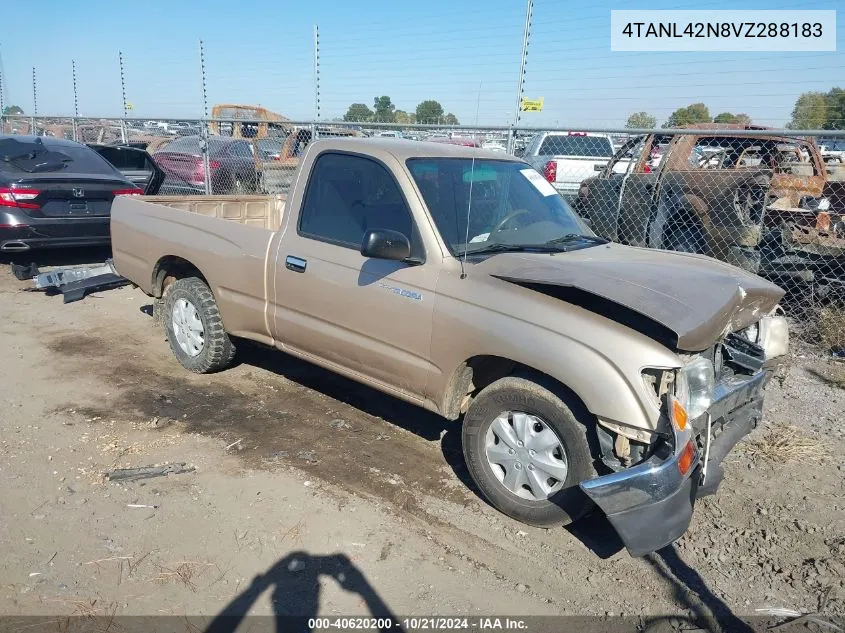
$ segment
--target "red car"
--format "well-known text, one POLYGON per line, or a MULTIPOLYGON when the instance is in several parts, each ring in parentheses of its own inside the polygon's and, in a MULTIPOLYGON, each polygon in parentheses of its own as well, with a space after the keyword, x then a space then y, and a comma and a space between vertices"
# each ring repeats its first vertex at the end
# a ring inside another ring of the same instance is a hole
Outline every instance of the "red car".
MULTIPOLYGON (((259 176, 253 151, 249 141, 210 135, 207 140, 210 190, 210 194, 240 194, 259 191, 259 176)), ((205 194, 205 174, 204 161, 201 149, 201 137, 196 135, 178 138, 155 153, 153 159, 166 174, 166 178, 160 190, 161 194, 205 194)))

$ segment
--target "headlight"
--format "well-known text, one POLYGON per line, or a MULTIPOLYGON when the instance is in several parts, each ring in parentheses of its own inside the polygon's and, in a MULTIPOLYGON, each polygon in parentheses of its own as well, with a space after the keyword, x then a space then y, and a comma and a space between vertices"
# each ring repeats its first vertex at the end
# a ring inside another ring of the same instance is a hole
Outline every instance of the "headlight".
POLYGON ((687 411, 691 421, 705 413, 712 403, 713 392, 715 385, 715 379, 713 363, 708 359, 697 355, 678 371, 678 379, 676 389, 676 396, 687 411))
POLYGON ((789 336, 788 325, 785 317, 777 314, 771 314, 760 320, 759 337, 758 344, 764 349, 766 360, 785 355, 788 351, 789 341, 789 336))

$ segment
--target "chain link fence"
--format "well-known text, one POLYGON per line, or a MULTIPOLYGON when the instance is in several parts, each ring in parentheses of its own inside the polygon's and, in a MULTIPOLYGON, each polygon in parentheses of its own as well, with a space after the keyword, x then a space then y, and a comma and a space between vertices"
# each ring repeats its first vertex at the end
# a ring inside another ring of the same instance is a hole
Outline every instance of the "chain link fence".
POLYGON ((736 125, 707 124, 682 130, 552 130, 359 124, 235 118, 185 121, 3 117, 4 133, 45 135, 98 144, 127 144, 146 149, 167 176, 159 193, 175 195, 286 195, 305 149, 314 138, 387 136, 477 147, 504 154, 516 154, 532 165, 600 237, 629 245, 708 255, 772 280, 788 290, 784 306, 793 317, 797 335, 841 354, 845 345, 845 132, 832 132, 826 135, 749 129, 736 125))

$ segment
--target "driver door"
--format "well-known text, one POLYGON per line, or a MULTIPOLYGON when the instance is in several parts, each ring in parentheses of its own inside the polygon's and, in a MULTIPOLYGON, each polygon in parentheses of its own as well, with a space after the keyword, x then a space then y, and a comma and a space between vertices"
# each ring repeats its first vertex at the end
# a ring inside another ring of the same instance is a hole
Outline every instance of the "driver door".
POLYGON ((417 399, 421 400, 430 366, 428 359, 438 265, 426 261, 426 252, 404 193, 383 163, 363 156, 338 152, 326 152, 315 157, 298 218, 290 218, 298 224, 287 228, 281 241, 276 263, 273 302, 271 309, 274 338, 285 342, 284 348, 306 358, 358 374, 417 399), (369 259, 360 254, 364 232, 377 228, 401 231, 412 241, 412 255, 423 263, 369 259))

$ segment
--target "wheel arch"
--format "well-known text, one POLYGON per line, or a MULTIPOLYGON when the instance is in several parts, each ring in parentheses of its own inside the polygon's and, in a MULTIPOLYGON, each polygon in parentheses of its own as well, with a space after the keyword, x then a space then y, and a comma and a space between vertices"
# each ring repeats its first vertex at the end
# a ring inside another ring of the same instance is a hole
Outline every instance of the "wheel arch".
POLYGON ((476 355, 465 360, 454 371, 446 389, 441 404, 441 412, 448 420, 456 420, 464 413, 477 393, 497 380, 509 376, 518 376, 532 380, 561 398, 568 405, 579 410, 574 412, 579 418, 596 420, 594 414, 590 411, 582 397, 574 390, 560 380, 542 371, 518 361, 495 355, 476 355))
POLYGON ((164 290, 172 283, 178 279, 189 277, 197 277, 210 287, 207 278, 197 266, 188 260, 178 256, 172 255, 168 255, 162 257, 158 260, 153 268, 151 280, 151 293, 156 298, 160 298, 164 295, 164 290))

